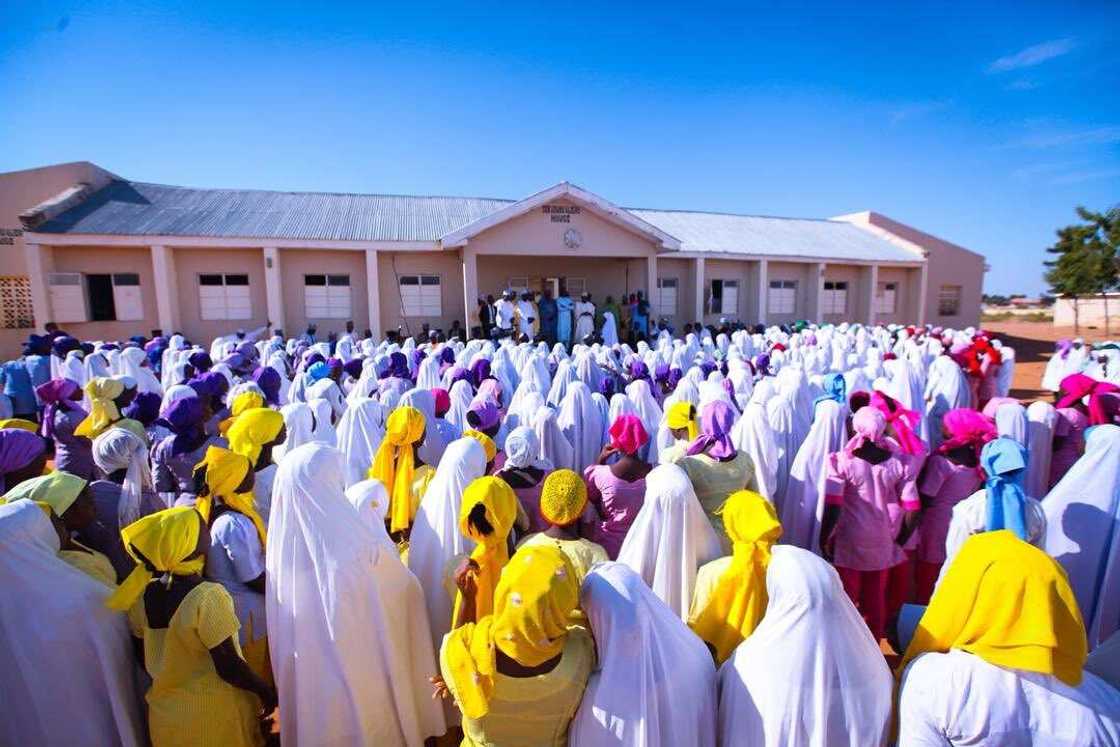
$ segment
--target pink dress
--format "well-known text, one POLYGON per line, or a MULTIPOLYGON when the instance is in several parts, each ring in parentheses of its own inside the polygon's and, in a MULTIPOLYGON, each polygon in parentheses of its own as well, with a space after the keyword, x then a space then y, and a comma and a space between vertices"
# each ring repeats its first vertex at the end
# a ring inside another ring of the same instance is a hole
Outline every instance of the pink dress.
POLYGON ((1053 451, 1049 481, 1049 487, 1056 485, 1071 467, 1080 457, 1084 449, 1084 432, 1088 426, 1088 417, 1077 408, 1061 408, 1056 410, 1057 416, 1054 433, 1054 439, 1056 443, 1061 440, 1053 451))
POLYGON ((588 488, 589 505, 595 511, 586 513, 581 521, 581 536, 603 546, 611 560, 615 560, 628 530, 644 502, 645 478, 630 483, 614 475, 609 465, 591 465, 583 472, 588 488), (588 520, 588 513, 593 513, 593 518, 588 520))
POLYGON ((894 454, 877 465, 842 451, 830 454, 826 482, 826 503, 842 507, 836 530, 834 566, 861 571, 878 571, 888 569, 903 562, 907 557, 895 541, 900 529, 904 510, 918 510, 921 506, 917 487, 913 460, 905 460, 894 454))
POLYGON ((977 490, 983 481, 979 468, 961 465, 940 454, 934 454, 928 459, 919 484, 920 494, 932 499, 925 504, 917 532, 918 540, 917 557, 920 562, 941 565, 946 559, 945 543, 954 505, 977 490))
POLYGON ((543 519, 540 512, 540 498, 544 481, 543 477, 535 486, 513 489, 529 520, 529 528, 525 535, 542 532, 551 525, 543 519))

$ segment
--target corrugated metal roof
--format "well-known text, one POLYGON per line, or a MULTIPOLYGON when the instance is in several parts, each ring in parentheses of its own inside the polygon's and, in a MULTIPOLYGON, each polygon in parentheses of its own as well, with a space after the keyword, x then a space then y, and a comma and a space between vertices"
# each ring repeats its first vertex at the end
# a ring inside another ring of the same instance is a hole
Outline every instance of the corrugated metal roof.
MULTIPOLYGON (((200 189, 115 180, 80 204, 38 227, 37 232, 47 233, 379 241, 438 241, 442 236, 509 205, 515 201, 483 198, 281 192, 258 190, 200 189)), ((914 261, 921 257, 858 227, 842 221, 764 217, 687 211, 630 209, 632 213, 681 241, 681 251, 772 256, 801 256, 851 260, 914 261)))

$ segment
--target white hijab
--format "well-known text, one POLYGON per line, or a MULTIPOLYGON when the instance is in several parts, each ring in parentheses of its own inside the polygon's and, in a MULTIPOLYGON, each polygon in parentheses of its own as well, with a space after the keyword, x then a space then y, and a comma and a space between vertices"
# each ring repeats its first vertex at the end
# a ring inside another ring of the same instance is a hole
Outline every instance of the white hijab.
POLYGON ((139 696, 134 687, 135 660, 125 615, 109 610, 104 604, 110 590, 59 558, 59 536, 42 510, 30 501, 18 501, 0 506, 0 631, 0 689, 3 693, 5 716, 0 723, 0 743, 7 745, 117 745, 139 747, 148 741, 141 724, 139 696))
POLYGON ((145 352, 139 348, 131 347, 123 350, 121 354, 121 373, 134 379, 137 383, 138 391, 142 393, 154 393, 162 395, 162 386, 150 368, 143 365, 147 360, 145 352))
POLYGON ((420 587, 391 551, 382 550, 377 537, 358 516, 344 493, 342 454, 336 449, 318 443, 305 445, 286 455, 275 479, 266 557, 268 639, 281 708, 281 730, 293 744, 402 745, 420 747, 426 738, 446 731, 441 706, 431 699, 428 678, 438 673, 420 587))
POLYGON ((462 378, 453 384, 448 392, 451 406, 444 418, 451 423, 461 432, 470 428, 465 417, 474 396, 474 391, 470 382, 462 378))
POLYGON ((779 513, 782 526, 781 542, 819 553, 820 522, 823 516, 828 460, 830 454, 840 450, 846 440, 845 411, 835 400, 822 400, 816 405, 813 423, 809 433, 791 464, 789 483, 779 513))
POLYGON ((1044 498, 1048 489, 1053 449, 1053 438, 1058 416, 1056 410, 1050 403, 1038 401, 1029 405, 1026 410, 1029 451, 1027 463, 1027 472, 1023 487, 1027 496, 1040 501, 1044 498))
POLYGON ((716 672, 710 653, 696 635, 645 584, 635 572, 620 562, 597 564, 582 582, 580 607, 585 611, 596 643, 598 664, 588 681, 581 704, 570 726, 569 743, 582 747, 714 747, 716 739, 717 690, 716 672))
POLYGON ((359 518, 371 531, 379 547, 390 557, 400 558, 397 547, 386 531, 385 520, 389 506, 388 491, 379 480, 370 478, 362 480, 351 485, 346 489, 346 497, 358 512, 359 518))
POLYGON ((598 408, 592 400, 591 393, 586 384, 578 381, 574 381, 569 384, 557 418, 557 424, 573 448, 572 469, 581 474, 586 467, 596 462, 603 443, 603 432, 602 417, 598 408))
POLYGON ((1029 449, 1028 436, 1028 420, 1025 408, 1020 403, 1003 403, 997 407, 995 415, 995 423, 998 435, 1012 438, 1024 447, 1029 449))
POLYGON ((117 527, 108 527, 112 531, 123 528, 140 518, 143 491, 154 489, 147 445, 139 436, 125 428, 109 428, 92 440, 92 457, 99 470, 107 475, 122 469, 126 471, 117 508, 117 527))
POLYGON ((646 494, 644 503, 629 530, 619 551, 618 560, 636 571, 650 587, 682 620, 688 617, 698 567, 720 556, 722 552, 720 541, 707 518, 687 475, 680 467, 671 464, 657 466, 646 475, 646 494))
POLYGON ((662 410, 651 392, 649 384, 644 378, 631 382, 626 388, 626 396, 634 405, 637 415, 641 420, 648 436, 649 440, 639 453, 642 458, 655 465, 658 461, 658 453, 654 437, 657 433, 663 416, 662 410))
POLYGON ((366 480, 375 455, 384 437, 387 414, 384 407, 375 400, 367 398, 349 403, 338 424, 336 435, 338 448, 343 452, 346 465, 346 484, 348 488, 366 480))
POLYGON ((434 395, 427 389, 414 388, 402 395, 397 407, 409 406, 419 410, 423 415, 425 422, 424 438, 418 450, 418 455, 427 465, 438 465, 447 445, 444 439, 444 432, 438 427, 435 412, 435 402, 434 395))
POLYGON ((285 420, 286 440, 274 448, 275 460, 279 465, 281 459, 289 452, 301 446, 314 440, 314 414, 310 406, 302 402, 296 402, 283 406, 280 411, 285 420))
POLYGON ((825 561, 800 547, 775 545, 767 573, 768 606, 760 624, 720 669, 719 735, 721 747, 829 747, 833 745, 885 746, 892 705, 892 677, 876 642, 844 590, 836 571, 825 561))
POLYGON ((774 395, 770 379, 763 379, 754 388, 742 415, 736 422, 731 431, 731 439, 737 450, 746 452, 755 468, 758 492, 773 503, 776 503, 779 465, 781 455, 778 439, 770 425, 765 401, 774 395))
POLYGON ((556 410, 548 406, 543 406, 533 415, 532 426, 537 436, 539 445, 539 457, 553 464, 557 468, 573 469, 574 459, 572 446, 558 424, 556 410))

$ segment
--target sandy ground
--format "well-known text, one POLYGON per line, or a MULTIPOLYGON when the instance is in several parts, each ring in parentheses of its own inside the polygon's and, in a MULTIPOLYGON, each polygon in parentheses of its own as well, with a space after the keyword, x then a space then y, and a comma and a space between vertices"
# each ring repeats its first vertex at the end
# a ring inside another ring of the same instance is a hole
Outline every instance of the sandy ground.
MULTIPOLYGON (((1046 364, 1054 351, 1054 344, 1058 339, 1080 336, 1088 342, 1100 342, 1107 339, 1103 328, 1082 328, 1079 336, 1075 335, 1072 327, 1058 327, 1046 322, 1004 321, 983 323, 983 329, 992 331, 1006 344, 1014 348, 1016 352, 1016 364, 1012 385, 1011 396, 1027 401, 1043 399, 1051 401, 1052 394, 1039 388, 1046 364)), ((1120 331, 1120 320, 1116 320, 1116 329, 1120 331)))

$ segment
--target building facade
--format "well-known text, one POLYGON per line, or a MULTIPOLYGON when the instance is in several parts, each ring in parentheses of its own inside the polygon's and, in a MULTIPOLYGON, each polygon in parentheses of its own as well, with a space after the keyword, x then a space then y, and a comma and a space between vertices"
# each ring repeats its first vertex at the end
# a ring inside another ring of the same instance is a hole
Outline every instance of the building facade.
POLYGON ((507 288, 591 293, 596 302, 641 290, 651 299, 654 315, 678 327, 688 322, 728 319, 771 324, 798 320, 921 323, 961 326, 978 322, 985 264, 982 256, 872 212, 822 219, 791 219, 703 212, 623 208, 566 181, 520 200, 183 188, 128 181, 87 162, 0 175, 0 210, 9 243, 2 247, 6 353, 35 326, 53 321, 85 339, 115 339, 154 329, 181 331, 197 340, 270 323, 293 335, 314 321, 322 332, 341 330, 348 319, 379 336, 398 327, 413 335, 425 324, 446 330, 455 319, 469 328, 477 323, 477 300, 507 288))

